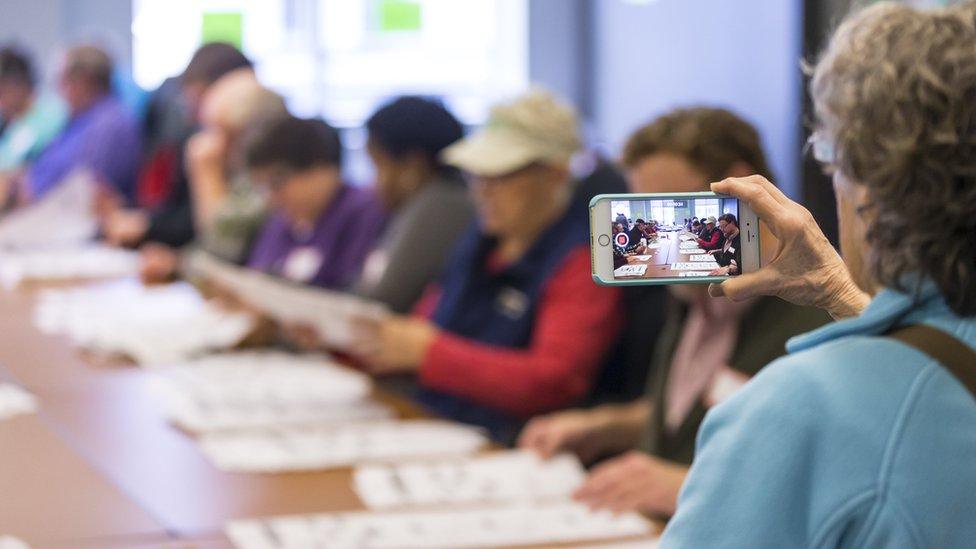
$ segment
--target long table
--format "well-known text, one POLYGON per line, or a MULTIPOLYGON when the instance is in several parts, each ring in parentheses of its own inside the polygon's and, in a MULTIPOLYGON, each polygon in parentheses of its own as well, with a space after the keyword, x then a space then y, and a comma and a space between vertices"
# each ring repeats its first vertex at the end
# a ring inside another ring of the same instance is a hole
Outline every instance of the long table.
MULTIPOLYGON (((629 265, 646 265, 647 268, 642 276, 620 276, 615 278, 619 280, 673 277, 678 277, 681 273, 690 271, 676 270, 671 268, 672 263, 689 262, 689 255, 682 254, 680 250, 680 232, 659 232, 658 242, 659 246, 650 250, 644 255, 649 256, 645 259, 629 258, 629 265)), ((702 269, 705 271, 710 269, 702 269)))
MULTIPOLYGON (((35 547, 120 547, 138 549, 146 547, 230 547, 222 532, 227 520, 307 513, 360 510, 365 508, 352 489, 350 468, 309 473, 262 474, 231 474, 216 469, 206 460, 189 435, 167 423, 149 389, 148 376, 136 366, 87 358, 63 338, 43 334, 31 324, 36 287, 13 292, 0 292, 0 379, 20 384, 40 399, 40 413, 0 421, 0 535, 15 535, 35 547)), ((377 396, 408 418, 424 414, 406 400, 381 391, 377 396)))

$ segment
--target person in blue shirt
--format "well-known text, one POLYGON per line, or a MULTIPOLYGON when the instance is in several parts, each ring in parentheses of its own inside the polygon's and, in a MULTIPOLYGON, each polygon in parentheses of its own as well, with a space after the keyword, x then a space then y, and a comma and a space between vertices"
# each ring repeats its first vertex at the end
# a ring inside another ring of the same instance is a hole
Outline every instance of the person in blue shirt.
POLYGON ((713 183, 712 189, 747 201, 780 240, 772 264, 711 287, 711 294, 738 300, 763 293, 826 309, 840 321, 789 341, 789 355, 773 362, 739 392, 710 411, 699 434, 696 457, 680 495, 677 512, 663 534, 662 547, 825 547, 970 548, 976 546, 976 397, 944 363, 886 334, 894 328, 921 324, 956 338, 964 364, 976 369, 976 359, 965 359, 976 346, 976 114, 976 3, 926 11, 891 3, 876 4, 848 18, 817 65, 811 88, 817 115, 813 152, 832 171, 839 212, 843 262, 820 231, 812 215, 759 176, 713 183))

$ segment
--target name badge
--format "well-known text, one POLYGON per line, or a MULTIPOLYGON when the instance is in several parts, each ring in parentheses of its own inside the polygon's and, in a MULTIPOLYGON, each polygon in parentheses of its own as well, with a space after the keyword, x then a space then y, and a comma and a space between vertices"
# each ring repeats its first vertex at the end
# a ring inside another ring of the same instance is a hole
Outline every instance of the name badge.
POLYGON ((735 248, 730 246, 728 250, 728 252, 733 253, 735 253, 735 248))
POLYGON ((513 319, 521 318, 527 311, 529 304, 528 296, 525 293, 513 288, 503 288, 496 299, 495 307, 500 312, 507 317, 513 319))
POLYGON ((746 375, 733 369, 727 365, 723 365, 713 377, 711 382, 705 391, 703 400, 706 406, 710 408, 720 403, 730 397, 743 387, 751 379, 746 375))
POLYGON ((299 247, 292 250, 287 257, 283 266, 282 275, 286 278, 298 282, 306 283, 312 280, 319 271, 323 262, 323 257, 320 251, 313 247, 299 247))

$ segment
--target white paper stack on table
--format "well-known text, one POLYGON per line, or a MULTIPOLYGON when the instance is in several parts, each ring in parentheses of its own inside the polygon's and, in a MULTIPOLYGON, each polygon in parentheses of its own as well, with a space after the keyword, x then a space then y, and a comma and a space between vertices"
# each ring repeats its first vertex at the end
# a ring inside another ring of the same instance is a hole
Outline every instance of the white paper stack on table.
POLYGON ((393 462, 409 458, 435 458, 470 455, 487 445, 487 440, 481 432, 473 428, 438 420, 389 420, 380 421, 294 427, 281 427, 206 434, 200 438, 199 443, 204 453, 216 467, 224 471, 252 473, 319 470, 351 466, 362 462, 393 462))
POLYGON ((568 499, 573 491, 582 484, 585 474, 580 462, 572 455, 561 455, 544 461, 533 453, 522 451, 503 451, 462 459, 402 463, 394 465, 366 465, 357 467, 354 474, 354 485, 357 493, 368 507, 378 509, 421 505, 425 506, 562 499, 568 499))
POLYGON ((97 233, 98 221, 94 213, 94 204, 96 185, 90 175, 79 171, 68 176, 60 185, 34 204, 19 209, 0 218, 0 249, 68 248, 82 245, 94 239, 97 233))
POLYGON ((68 335, 77 345, 99 352, 129 356, 140 364, 171 363, 210 351, 229 348, 240 342, 250 332, 255 320, 250 314, 226 310, 206 300, 190 285, 183 283, 146 287, 132 279, 68 289, 49 290, 42 293, 35 311, 35 324, 47 333, 68 335))
POLYGON ((0 420, 9 418, 20 415, 35 413, 39 407, 36 399, 33 395, 21 388, 15 385, 7 383, 0 383, 0 420))
POLYGON ((191 432, 196 433, 289 425, 303 425, 385 419, 393 416, 390 409, 370 399, 372 384, 367 376, 335 364, 322 355, 298 355, 269 351, 254 351, 212 355, 154 371, 154 388, 163 400, 167 415, 173 423, 191 432))
POLYGON ((690 240, 685 240, 679 243, 679 249, 691 249, 698 248, 699 246, 696 241, 690 240))
POLYGON ((687 259, 692 262, 707 262, 711 263, 716 261, 715 256, 707 253, 699 254, 689 255, 691 256, 687 259))
POLYGON ((631 276, 643 276, 648 268, 647 264, 631 264, 629 265, 624 265, 614 270, 614 277, 631 276))
POLYGON ((388 512, 358 512, 282 517, 265 520, 232 521, 225 530, 238 549, 274 549, 314 547, 377 549, 477 548, 600 540, 646 535, 650 533, 650 524, 636 514, 613 515, 608 512, 592 512, 583 505, 571 502, 531 503, 525 502, 481 508, 388 512))
POLYGON ((699 261, 701 262, 679 262, 671 264, 671 270, 697 270, 708 271, 719 268, 718 263, 714 261, 710 262, 699 261))
POLYGON ((90 244, 78 247, 48 248, 32 250, 16 250, 0 251, 0 284, 7 289, 12 289, 27 281, 51 281, 81 279, 114 278, 126 276, 134 276, 138 271, 138 255, 134 252, 96 244, 90 244))
POLYGON ((703 249, 699 248, 682 248, 679 250, 681 254, 689 254, 687 255, 696 254, 704 254, 707 252, 703 249))
POLYGON ((188 259, 192 274, 214 282, 260 310, 274 320, 285 325, 306 325, 313 328, 321 341, 331 349, 345 351, 351 347, 353 324, 362 319, 380 319, 390 314, 384 305, 348 294, 293 284, 289 281, 252 270, 242 268, 220 260, 206 253, 197 252, 188 259))

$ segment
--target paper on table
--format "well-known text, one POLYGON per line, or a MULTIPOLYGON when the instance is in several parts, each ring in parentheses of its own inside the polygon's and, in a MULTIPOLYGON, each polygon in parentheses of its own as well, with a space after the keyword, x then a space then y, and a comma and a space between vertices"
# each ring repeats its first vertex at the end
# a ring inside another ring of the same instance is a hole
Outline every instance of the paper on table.
POLYGON ((614 270, 614 277, 631 276, 644 276, 648 266, 644 264, 635 265, 631 264, 622 266, 614 270))
POLYGON ((705 250, 698 248, 684 248, 680 249, 680 254, 705 254, 706 252, 705 250))
POLYGON ((715 262, 716 260, 715 256, 710 254, 704 253, 706 254, 698 254, 692 255, 687 259, 692 262, 715 262))
POLYGON ((678 277, 705 277, 709 276, 709 272, 705 271, 686 271, 678 273, 678 277))
POLYGON ((679 248, 685 249, 686 248, 698 248, 699 246, 696 241, 688 240, 687 241, 683 241, 679 243, 679 248))
POLYGON ((0 251, 0 284, 9 289, 16 287, 24 281, 37 280, 59 280, 118 277, 135 275, 138 270, 138 255, 134 252, 100 245, 90 244, 82 247, 32 250, 0 251))
POLYGON ((638 255, 634 256, 630 256, 635 260, 640 261, 646 261, 650 260, 652 256, 650 255, 638 255))
POLYGON ((13 417, 19 415, 35 413, 39 407, 36 399, 33 395, 21 388, 15 385, 7 383, 0 383, 0 420, 13 417))
POLYGON ((653 242, 649 243, 646 245, 647 249, 658 249, 662 247, 664 243, 663 243, 659 241, 657 242, 653 242))
POLYGON ((367 376, 340 366, 319 355, 293 355, 279 352, 257 351, 213 355, 155 371, 153 388, 163 399, 168 416, 173 422, 190 431, 195 432, 306 424, 385 419, 393 416, 387 407, 368 399, 372 384, 367 376))
POLYGON ((99 352, 124 354, 143 364, 166 363, 184 360, 197 354, 231 347, 241 341, 250 331, 254 323, 253 317, 244 313, 225 310, 207 301, 190 285, 183 283, 146 287, 136 281, 127 280, 68 289, 48 290, 40 295, 34 318, 35 324, 44 332, 68 335, 77 345, 99 352))
POLYGON ((371 465, 358 467, 354 474, 354 484, 357 493, 367 506, 375 509, 414 505, 427 505, 487 502, 506 502, 567 497, 583 482, 585 474, 580 462, 572 455, 562 455, 544 461, 533 453, 515 450, 496 453, 459 460, 408 463, 393 465, 371 465))
POLYGON ((281 517, 264 520, 233 521, 226 526, 227 535, 238 549, 279 549, 299 547, 324 547, 378 549, 424 549, 435 547, 466 548, 580 542, 647 535, 651 532, 650 523, 634 513, 614 515, 609 512, 593 512, 582 504, 561 501, 548 503, 520 503, 471 508, 430 511, 374 512, 358 512, 281 517))
POLYGON ((96 186, 90 174, 81 171, 77 171, 66 177, 62 184, 35 203, 12 212, 0 218, 0 248, 17 249, 48 247, 67 247, 79 245, 94 238, 97 232, 98 222, 94 214, 94 202, 96 186))
POLYGON ((671 264, 671 270, 710 270, 719 268, 718 262, 680 262, 671 264))
POLYGON ((6 536, 0 535, 0 549, 30 549, 28 545, 20 539, 10 536, 6 536))
POLYGON ((684 233, 679 235, 679 237, 682 241, 686 241, 695 239, 696 237, 690 234, 684 233))
POLYGON ((207 434, 200 438, 200 445, 204 453, 217 468, 233 472, 267 472, 315 470, 349 466, 362 462, 387 462, 411 458, 431 458, 472 454, 487 443, 486 438, 476 429, 442 421, 428 420, 404 420, 367 422, 351 424, 269 428, 244 431, 207 434))
POLYGON ((296 285, 288 281, 224 262, 208 254, 200 252, 190 258, 191 268, 195 274, 210 280, 257 308, 279 323, 308 325, 314 328, 320 340, 330 348, 338 350, 348 350, 352 342, 353 324, 360 319, 381 319, 389 313, 386 307, 381 304, 343 293, 296 285))

